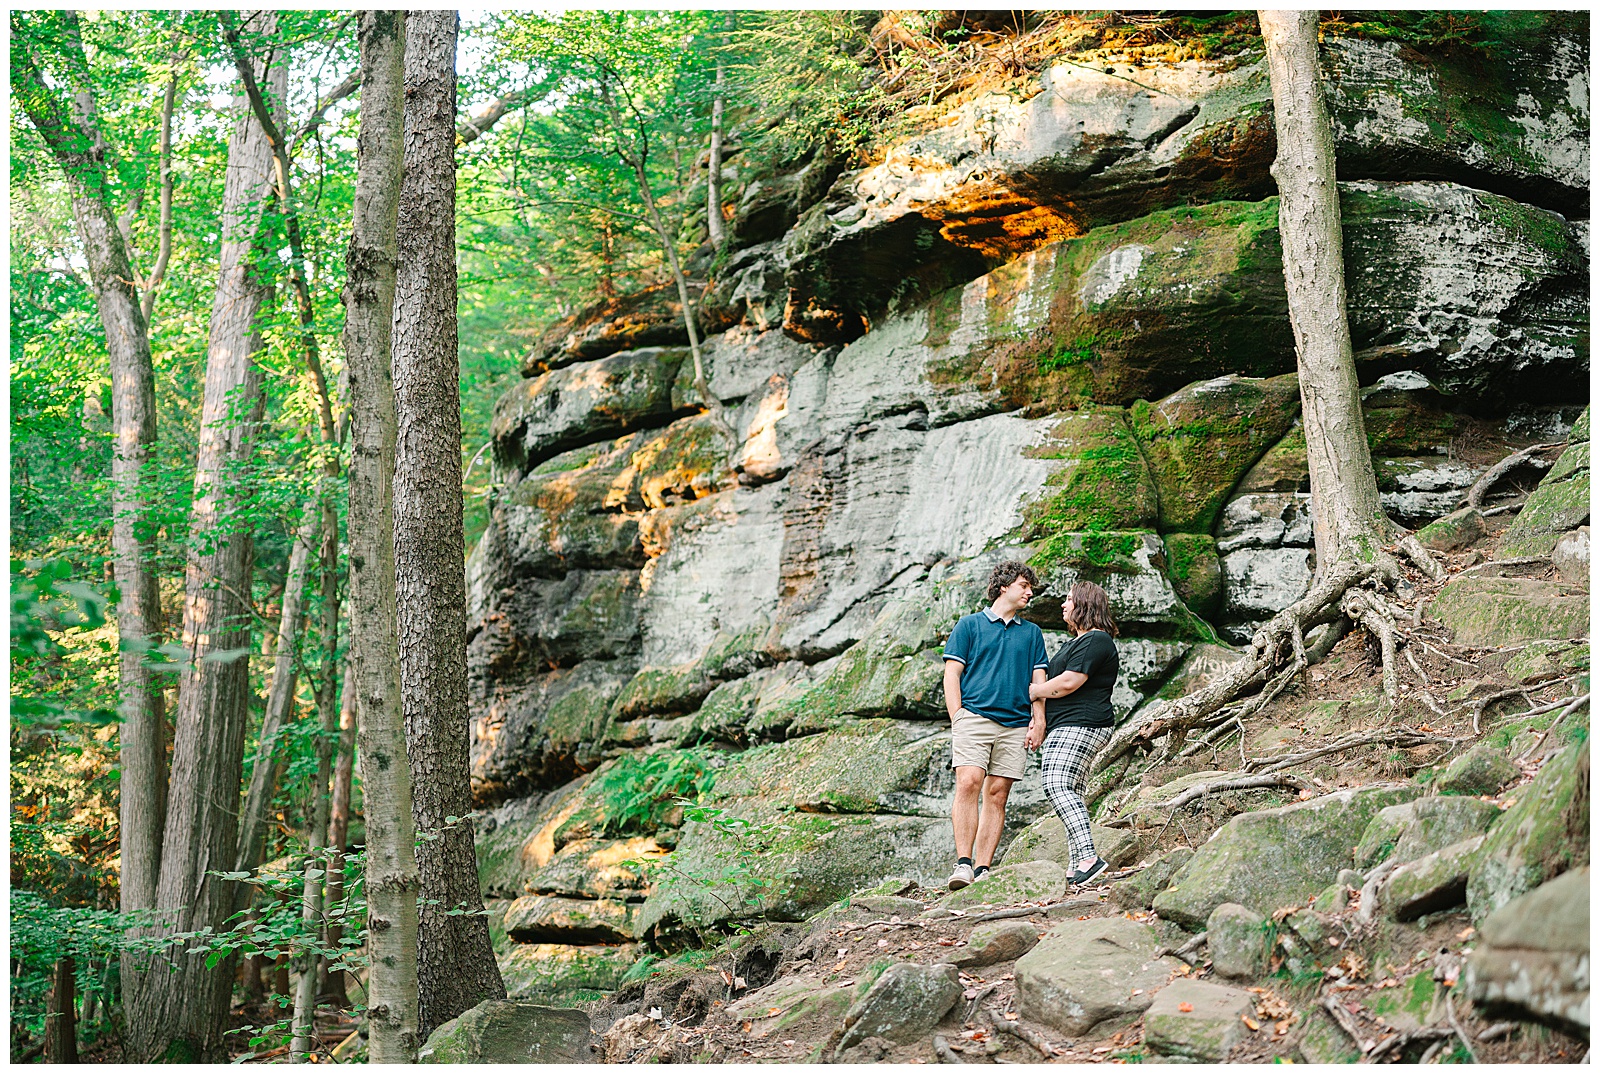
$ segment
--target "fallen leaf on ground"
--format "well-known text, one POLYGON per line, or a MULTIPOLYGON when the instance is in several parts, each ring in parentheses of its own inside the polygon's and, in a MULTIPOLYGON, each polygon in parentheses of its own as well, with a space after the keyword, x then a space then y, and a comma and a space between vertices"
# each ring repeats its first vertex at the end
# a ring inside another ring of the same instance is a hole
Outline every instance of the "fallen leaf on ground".
POLYGON ((1182 1013, 1190 1013, 1194 1010, 1192 1003, 1186 1002, 1179 1002, 1177 1010, 1182 1013))
POLYGON ((1016 1012, 1008 1011, 1003 1013, 1003 1018, 1008 1021, 1018 1021, 1019 1016, 1016 1012))
POLYGON ((1259 1030, 1260 1024, 1246 1015, 1241 1015, 1241 1020, 1250 1030, 1255 1031, 1259 1030))

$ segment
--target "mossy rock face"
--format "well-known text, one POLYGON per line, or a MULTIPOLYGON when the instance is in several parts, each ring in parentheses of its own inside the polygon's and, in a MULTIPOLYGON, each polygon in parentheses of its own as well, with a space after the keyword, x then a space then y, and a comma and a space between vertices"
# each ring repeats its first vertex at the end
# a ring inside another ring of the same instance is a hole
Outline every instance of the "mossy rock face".
POLYGON ((1164 539, 1168 574, 1174 589, 1187 606, 1199 616, 1209 619, 1215 616, 1221 606, 1223 594, 1223 577, 1216 539, 1208 534, 1170 533, 1164 539))
POLYGON ((1568 869, 1589 864, 1589 808, 1590 760, 1586 736, 1553 757, 1492 827, 1473 864, 1467 883, 1467 901, 1474 920, 1479 922, 1507 903, 1568 869))
POLYGON ((1113 617, 1125 632, 1165 638, 1213 640, 1212 631, 1180 599, 1166 573, 1165 547, 1159 537, 1150 532, 1095 531, 1058 534, 1041 543, 1029 562, 1040 572, 1044 586, 1025 616, 1048 629, 1062 629, 1058 595, 1064 595, 1077 581, 1092 581, 1106 589, 1113 617))
MULTIPOLYGON (((531 377, 576 361, 593 361, 620 351, 649 347, 686 346, 688 342, 679 296, 673 281, 643 291, 601 300, 547 328, 522 360, 522 376, 531 377)), ((691 295, 704 288, 703 282, 689 280, 691 295)))
POLYGON ((750 797, 774 808, 793 809, 809 813, 856 813, 897 811, 898 795, 920 793, 932 772, 942 772, 949 764, 949 728, 889 719, 856 721, 824 734, 810 735, 758 747, 736 755, 718 772, 714 793, 717 801, 750 797))
POLYGON ((512 944, 508 952, 497 961, 510 999, 531 1000, 570 1005, 584 993, 612 991, 619 986, 623 977, 642 952, 638 944, 604 945, 537 944, 512 944))
POLYGON ((1422 971, 1403 978, 1399 987, 1372 992, 1366 1002, 1369 1009, 1397 1028, 1410 1029, 1435 1021, 1432 1017, 1440 992, 1431 971, 1422 971))
POLYGON ((1112 886, 1111 899, 1118 906, 1124 909, 1149 909, 1156 895, 1167 887, 1176 873, 1192 858, 1194 851, 1187 847, 1178 847, 1164 854, 1149 866, 1133 876, 1112 886))
POLYGON ((1351 849, 1378 810, 1416 796, 1418 788, 1400 785, 1379 785, 1329 794, 1305 802, 1235 816, 1198 851, 1174 879, 1172 886, 1155 897, 1154 908, 1159 915, 1194 930, 1202 927, 1212 911, 1224 902, 1235 902, 1267 916, 1284 906, 1303 902, 1352 862, 1351 849))
POLYGON ((1396 921, 1411 921, 1425 914, 1439 912, 1461 905, 1465 899, 1468 874, 1485 838, 1480 833, 1408 862, 1395 871, 1383 886, 1379 898, 1383 911, 1396 921))
POLYGON ((1256 493, 1272 493, 1289 494, 1310 491, 1309 462, 1303 425, 1297 420, 1285 435, 1264 454, 1240 481, 1234 491, 1234 496, 1256 493))
POLYGON ((1416 537, 1426 548, 1446 552, 1468 547, 1484 536, 1486 529, 1482 512, 1473 507, 1464 507, 1432 522, 1417 531, 1416 537))
POLYGON ((1443 410, 1425 406, 1401 393, 1381 391, 1369 394, 1363 402, 1363 417, 1371 454, 1375 457, 1405 456, 1426 454, 1438 447, 1447 445, 1460 429, 1461 419, 1443 410))
POLYGON ((1288 430, 1299 409, 1298 377, 1291 374, 1264 380, 1231 375, 1193 384, 1154 404, 1139 401, 1130 408, 1130 423, 1148 462, 1160 494, 1163 531, 1211 533, 1225 499, 1237 483, 1288 430))
POLYGON ((609 660, 634 657, 640 645, 639 620, 641 593, 637 570, 574 570, 559 578, 527 578, 500 590, 474 610, 478 618, 468 626, 468 662, 473 671, 493 680, 526 679, 539 672, 592 660, 609 660))
POLYGON ((1570 443, 1551 470, 1541 481, 1501 540, 1502 554, 1509 557, 1549 554, 1562 534, 1587 522, 1590 514, 1589 493, 1590 468, 1589 411, 1587 407, 1569 437, 1570 443))
POLYGON ((1543 639, 1569 639, 1587 636, 1589 620, 1588 594, 1571 586, 1539 579, 1470 576, 1456 578, 1441 591, 1428 611, 1451 630, 1458 644, 1486 647, 1506 646, 1543 639))
POLYGON ((1409 862, 1457 842, 1483 833, 1500 815, 1499 808, 1491 803, 1465 796, 1440 796, 1420 798, 1381 810, 1368 825, 1355 849, 1355 867, 1364 871, 1386 860, 1409 862))
POLYGON ((601 762, 611 726, 612 704, 630 669, 625 663, 592 660, 540 675, 520 688, 504 688, 476 704, 471 747, 471 776, 475 794, 492 800, 544 790, 560 785, 601 762))
POLYGON ((1051 860, 1032 860, 997 866, 985 877, 940 899, 939 906, 949 909, 968 909, 979 906, 1006 906, 1030 902, 1048 902, 1060 899, 1065 892, 1070 875, 1065 868, 1051 860))
POLYGON ((621 511, 626 484, 625 472, 640 436, 633 434, 612 442, 577 449, 549 459, 517 484, 496 509, 491 524, 503 530, 505 567, 515 576, 557 577, 571 569, 639 568, 646 562, 637 516, 621 511))
POLYGON ((1580 671, 1588 671, 1590 660, 1590 648, 1588 643, 1560 641, 1540 641, 1531 643, 1507 662, 1504 670, 1507 677, 1520 684, 1531 685, 1580 671))
POLYGON ((527 874, 522 881, 523 890, 534 894, 618 900, 643 898, 648 889, 647 871, 650 863, 664 853, 663 847, 649 835, 621 839, 588 838, 567 842, 542 866, 527 874))
POLYGON ((1493 795, 1520 775, 1520 770, 1502 751, 1480 744, 1451 762, 1434 782, 1435 789, 1442 794, 1469 795, 1493 795))
POLYGON ((554 828, 580 802, 589 777, 581 777, 547 795, 510 800, 496 808, 473 813, 474 839, 480 882, 484 895, 515 899, 524 892, 524 880, 544 866, 556 852, 553 840, 554 828))
POLYGON ((1121 409, 1090 408, 1063 416, 1049 431, 1043 444, 1028 450, 1029 456, 1061 461, 1047 479, 1044 495, 1026 507, 1023 540, 1039 540, 1067 531, 1154 529, 1158 507, 1155 485, 1121 409))
MULTIPOLYGON (((1067 871, 1069 878, 1078 866, 1073 860, 1064 825, 1053 812, 1047 812, 1027 827, 1005 848, 1001 860, 1009 865, 1036 860, 1053 861, 1067 871)), ((1090 834, 1097 855, 1107 861, 1114 868, 1120 868, 1132 862, 1138 856, 1140 844, 1137 836, 1127 830, 1106 828, 1091 823, 1090 834)))
POLYGON ((545 460, 570 449, 666 421, 673 413, 672 385, 688 352, 681 348, 648 347, 550 371, 512 387, 497 401, 491 431, 495 441, 495 459, 502 472, 524 473, 545 460))
POLYGON ((418 1063, 585 1063, 591 1061, 589 1016, 580 1011, 505 1000, 488 1000, 439 1026, 418 1051, 418 1063))
POLYGON ((561 895, 526 895, 514 901, 506 912, 503 924, 510 939, 519 943, 601 944, 625 943, 635 939, 634 919, 637 913, 637 904, 618 899, 575 898, 561 895))
POLYGON ((641 434, 629 457, 630 471, 618 483, 627 491, 616 494, 616 499, 639 502, 646 508, 655 509, 702 498, 716 491, 725 467, 730 446, 709 415, 697 415, 676 421, 656 434, 641 434))

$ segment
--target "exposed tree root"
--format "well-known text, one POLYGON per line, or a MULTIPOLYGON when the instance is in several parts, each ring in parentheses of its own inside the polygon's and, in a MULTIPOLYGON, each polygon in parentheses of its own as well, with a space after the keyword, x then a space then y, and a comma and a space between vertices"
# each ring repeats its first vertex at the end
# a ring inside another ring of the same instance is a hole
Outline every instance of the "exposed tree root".
POLYGON ((937 1058, 940 1063, 951 1064, 963 1064, 964 1060, 956 1055, 945 1038, 941 1035, 936 1034, 933 1038, 933 1047, 937 1058))
POLYGON ((1155 952, 1156 957, 1170 956, 1178 958, 1191 966, 1197 966, 1204 960, 1196 954, 1199 948, 1208 941, 1208 935, 1207 931, 1201 931, 1178 947, 1161 947, 1155 952))
POLYGON ((1532 445, 1508 456, 1488 469, 1473 485, 1458 506, 1465 506, 1481 510, 1484 498, 1500 480, 1537 453, 1557 447, 1564 446, 1564 443, 1542 443, 1532 445))
POLYGON ((1003 1018, 996 1018, 986 1008, 985 1013, 989 1017, 989 1021, 995 1030, 1017 1037, 1035 1049, 1046 1059, 1054 1057, 1058 1054, 1054 1046, 1039 1033, 1016 1022, 1010 1022, 1003 1018))
POLYGON ((1326 640, 1329 625, 1336 624, 1341 615, 1356 618, 1341 610, 1341 601, 1352 588, 1372 580, 1393 584, 1399 577, 1398 566, 1386 557, 1370 564, 1348 559, 1334 563, 1305 596, 1262 626, 1256 633, 1244 659, 1210 685, 1149 712, 1145 718, 1122 725, 1095 760, 1094 773, 1106 771, 1132 749, 1163 734, 1170 735, 1206 724, 1217 711, 1252 689, 1262 689, 1258 699, 1252 697, 1238 714, 1242 718, 1268 705, 1311 660, 1304 638, 1311 627, 1325 627, 1319 641, 1326 640), (1287 650, 1292 653, 1290 667, 1275 677, 1274 672, 1287 650))
POLYGON ((1323 746, 1302 752, 1251 758, 1244 765, 1245 771, 1280 772, 1290 767, 1362 746, 1375 744, 1394 745, 1407 748, 1437 743, 1457 744, 1461 740, 1445 736, 1433 735, 1400 726, 1365 732, 1350 732, 1323 746))

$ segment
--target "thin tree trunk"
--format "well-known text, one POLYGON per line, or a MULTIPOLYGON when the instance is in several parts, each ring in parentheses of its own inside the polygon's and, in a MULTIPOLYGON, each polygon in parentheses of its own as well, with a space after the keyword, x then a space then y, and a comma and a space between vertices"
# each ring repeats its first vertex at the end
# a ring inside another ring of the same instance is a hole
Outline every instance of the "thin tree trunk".
POLYGON ((299 672, 298 648, 304 622, 304 593, 309 567, 311 545, 316 541, 319 525, 318 513, 309 510, 306 518, 295 534, 290 554, 276 646, 273 676, 258 742, 257 755, 241 813, 238 851, 234 867, 236 871, 249 872, 261 864, 264 854, 267 808, 276 789, 276 766, 274 757, 278 736, 290 720, 299 672))
POLYGON ((1335 175, 1333 135, 1321 84, 1317 50, 1317 11, 1260 11, 1259 18, 1264 40, 1273 95, 1278 152, 1271 170, 1280 190, 1280 228, 1289 311, 1296 340, 1311 484, 1318 574, 1346 555, 1369 562, 1382 554, 1381 544, 1396 531, 1383 512, 1376 484, 1361 410, 1347 317, 1341 218, 1335 175))
POLYGON ((357 179, 352 236, 347 255, 345 344, 352 406, 352 460, 349 484, 351 659, 357 687, 357 711, 367 838, 367 886, 370 968, 368 981, 369 1053, 372 1062, 413 1062, 418 1046, 417 975, 417 873, 409 771, 399 693, 391 484, 394 466, 396 418, 390 362, 397 254, 396 233, 403 153, 405 14, 393 11, 362 11, 359 24, 362 79, 357 179))
MULTIPOLYGON (((335 759, 327 843, 329 850, 328 880, 324 905, 331 909, 339 907, 344 898, 343 869, 350 817, 355 735, 354 705, 355 693, 348 671, 342 688, 339 723, 340 733, 335 759)), ((349 1006, 343 971, 333 971, 324 958, 324 976, 327 982, 326 988, 335 1006, 349 1006)), ((343 935, 342 918, 328 920, 324 945, 329 950, 338 952, 343 935)))
POLYGON ((172 245, 173 204, 172 149, 172 121, 177 99, 178 73, 177 67, 181 54, 174 51, 172 58, 173 67, 164 98, 161 125, 159 160, 160 192, 157 259, 144 283, 141 311, 147 323, 151 320, 158 291, 170 262, 172 245))
POLYGON ((75 964, 71 957, 62 957, 55 961, 52 973, 52 986, 47 1003, 45 1027, 45 1062, 59 1064, 76 1064, 78 1060, 76 1034, 75 964))
POLYGON ((104 145, 87 79, 75 12, 59 13, 71 63, 68 80, 78 86, 74 114, 70 114, 47 85, 30 52, 19 15, 13 15, 12 84, 15 95, 66 175, 76 222, 105 335, 112 383, 112 541, 115 580, 121 595, 116 611, 120 651, 120 909, 129 912, 154 907, 160 863, 167 780, 166 733, 161 675, 148 666, 148 654, 161 640, 162 618, 154 559, 154 533, 140 521, 147 508, 141 472, 152 456, 157 434, 153 370, 146 322, 136 296, 130 257, 107 198, 104 145))
MULTIPOLYGON (((165 927, 184 932, 208 926, 221 932, 235 908, 235 884, 216 875, 219 866, 236 861, 243 738, 249 703, 248 662, 252 623, 246 603, 254 557, 251 531, 235 513, 249 492, 235 486, 240 471, 249 463, 263 406, 260 371, 253 358, 262 341, 256 318, 269 290, 257 269, 262 200, 270 193, 271 152, 259 124, 246 108, 231 137, 221 216, 220 271, 212 310, 186 573, 183 639, 187 662, 181 674, 172 766, 182 777, 171 782, 156 903, 165 927)), ((144 1060, 215 1062, 227 1057, 226 1018, 233 976, 231 959, 207 969, 204 952, 173 951, 171 973, 144 972, 129 981, 128 1025, 133 1054, 144 1060)), ((260 71, 281 101, 287 89, 287 65, 269 58, 260 71)), ((261 12, 262 33, 275 33, 276 13, 261 12)))
MULTIPOLYGON (((323 891, 329 863, 327 856, 322 853, 329 824, 330 806, 329 782, 331 773, 333 736, 338 733, 333 710, 330 705, 321 712, 320 734, 316 747, 317 766, 313 784, 313 810, 307 835, 308 851, 302 888, 302 926, 308 935, 317 935, 323 922, 323 891)), ((309 945, 298 953, 294 961, 294 970, 297 976, 292 1021, 292 1055, 295 1062, 305 1062, 314 1045, 314 1022, 320 956, 309 945)))
POLYGON ((485 999, 506 997, 482 909, 472 829, 464 820, 471 809, 465 639, 466 618, 455 251, 455 138, 457 14, 453 11, 416 11, 407 16, 405 155, 393 343, 393 370, 399 429, 394 485, 394 530, 403 707, 417 825, 430 836, 417 849, 424 901, 419 932, 420 1037, 485 999))
MULTIPOLYGON (((725 233, 722 211, 723 125, 726 92, 725 65, 720 55, 715 70, 715 76, 708 169, 707 211, 708 215, 708 238, 715 248, 720 249, 724 243, 725 233)), ((731 35, 736 25, 736 13, 730 10, 725 15, 725 31, 731 35)))

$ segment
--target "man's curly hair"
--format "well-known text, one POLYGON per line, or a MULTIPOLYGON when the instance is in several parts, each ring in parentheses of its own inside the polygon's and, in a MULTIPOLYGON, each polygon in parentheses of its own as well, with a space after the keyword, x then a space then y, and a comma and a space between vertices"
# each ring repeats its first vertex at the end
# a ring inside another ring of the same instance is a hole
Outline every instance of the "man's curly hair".
POLYGON ((992 602, 1000 597, 1001 591, 1019 578, 1024 578, 1036 589, 1040 583, 1034 570, 1025 563, 1007 560, 994 567, 989 577, 987 591, 988 599, 992 602))

